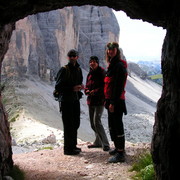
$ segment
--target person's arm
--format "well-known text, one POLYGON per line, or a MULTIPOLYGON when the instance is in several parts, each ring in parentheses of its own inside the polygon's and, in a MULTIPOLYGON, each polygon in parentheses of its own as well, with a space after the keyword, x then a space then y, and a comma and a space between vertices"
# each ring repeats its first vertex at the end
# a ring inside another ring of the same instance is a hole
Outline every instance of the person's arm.
POLYGON ((83 78, 82 69, 80 67, 80 81, 81 83, 79 84, 83 84, 83 78))
POLYGON ((81 68, 78 69, 78 74, 76 82, 74 82, 73 89, 73 91, 77 92, 83 90, 84 88, 84 86, 82 82, 83 82, 83 77, 81 68))
POLYGON ((126 82, 127 76, 127 71, 125 67, 124 68, 123 64, 119 63, 116 69, 116 71, 114 75, 113 87, 112 98, 110 101, 110 104, 115 104, 115 103, 120 97, 124 90, 124 86, 126 82))
POLYGON ((84 91, 85 95, 89 95, 90 89, 89 91, 88 83, 89 73, 86 78, 86 83, 84 91))

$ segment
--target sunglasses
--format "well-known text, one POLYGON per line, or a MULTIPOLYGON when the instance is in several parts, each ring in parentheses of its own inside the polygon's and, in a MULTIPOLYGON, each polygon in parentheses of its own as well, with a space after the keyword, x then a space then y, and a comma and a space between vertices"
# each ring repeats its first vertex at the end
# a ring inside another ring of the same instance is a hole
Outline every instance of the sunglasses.
POLYGON ((119 48, 119 47, 118 43, 112 42, 113 43, 108 43, 107 46, 108 50, 109 49, 119 48))
POLYGON ((71 58, 72 57, 77 57, 77 55, 71 55, 67 56, 71 58))

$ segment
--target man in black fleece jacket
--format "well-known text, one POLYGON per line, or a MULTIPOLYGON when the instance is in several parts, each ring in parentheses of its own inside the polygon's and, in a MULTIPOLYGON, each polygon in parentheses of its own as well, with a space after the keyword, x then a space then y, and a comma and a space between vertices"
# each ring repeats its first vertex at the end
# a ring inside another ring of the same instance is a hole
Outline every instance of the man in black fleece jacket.
POLYGON ((76 146, 77 144, 77 132, 80 125, 80 101, 79 101, 82 96, 82 94, 81 90, 84 88, 82 82, 83 80, 82 71, 78 63, 77 64, 78 56, 78 52, 73 49, 69 51, 67 55, 69 60, 68 64, 61 68, 58 73, 56 77, 56 80, 55 89, 59 94, 60 113, 61 111, 62 113, 62 118, 64 130, 64 154, 67 155, 76 155, 80 153, 81 149, 76 146))

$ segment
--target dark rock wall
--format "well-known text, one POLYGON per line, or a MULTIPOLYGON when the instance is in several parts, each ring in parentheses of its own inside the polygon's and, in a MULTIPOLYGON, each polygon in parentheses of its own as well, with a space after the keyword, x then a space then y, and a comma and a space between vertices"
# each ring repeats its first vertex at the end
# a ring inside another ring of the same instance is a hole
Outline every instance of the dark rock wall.
POLYGON ((163 90, 162 95, 159 101, 158 100, 157 111, 155 117, 155 122, 152 143, 152 153, 156 171, 158 179, 167 180, 176 179, 180 179, 179 169, 180 155, 179 156, 180 149, 179 145, 180 139, 180 60, 179 62, 180 56, 180 22, 178 17, 174 16, 168 20, 168 25, 167 32, 163 46, 162 53, 162 61, 163 85, 163 90))
POLYGON ((177 6, 178 2, 178 0, 171 1, 169 0, 158 0, 160 1, 152 0, 148 0, 144 1, 140 0, 118 0, 120 1, 115 0, 111 0, 105 1, 101 0, 97 1, 91 0, 86 1, 82 0, 71 1, 57 0, 47 0, 45 1, 41 0, 31 1, 31 2, 23 0, 15 0, 13 1, 5 1, 7 2, 1 1, 0 4, 0 9, 1 25, 6 24, 10 22, 14 22, 27 16, 31 14, 35 14, 35 13, 48 11, 57 9, 62 8, 66 6, 72 6, 76 5, 77 6, 87 5, 103 6, 107 6, 116 10, 122 10, 126 12, 128 16, 129 16, 134 19, 142 19, 146 21, 150 22, 156 25, 166 27, 166 20, 171 12, 175 12, 178 16, 180 14, 179 10, 179 6, 177 6))
MULTIPOLYGON (((12 155, 11 143, 11 139, 8 121, 7 118, 8 118, 2 103, 1 90, 2 87, 0 83, 0 178, 9 171, 9 169, 13 166, 12 155)), ((10 24, 0 27, 0 67, 1 65, 2 61, 6 52, 7 52, 12 32, 14 28, 14 23, 10 24)))

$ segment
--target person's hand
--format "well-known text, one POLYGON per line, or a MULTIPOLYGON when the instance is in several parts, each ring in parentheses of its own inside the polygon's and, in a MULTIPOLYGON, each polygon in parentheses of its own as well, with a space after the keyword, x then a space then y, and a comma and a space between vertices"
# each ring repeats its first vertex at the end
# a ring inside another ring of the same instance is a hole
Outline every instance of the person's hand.
POLYGON ((89 89, 88 91, 87 89, 85 92, 86 95, 89 95, 90 93, 89 89))
POLYGON ((111 104, 109 106, 109 110, 112 114, 114 111, 114 106, 115 105, 111 104))
POLYGON ((80 86, 82 85, 77 85, 73 87, 73 91, 78 92, 76 91, 80 91, 82 87, 80 86))
POLYGON ((81 84, 81 90, 84 90, 85 88, 84 84, 81 84))
POLYGON ((89 91, 91 92, 89 93, 91 96, 94 95, 94 90, 91 90, 93 91, 89 91))
POLYGON ((77 85, 73 87, 73 91, 77 91, 76 92, 81 90, 84 89, 84 85, 82 83, 81 85, 77 85))

